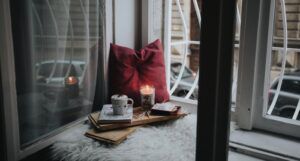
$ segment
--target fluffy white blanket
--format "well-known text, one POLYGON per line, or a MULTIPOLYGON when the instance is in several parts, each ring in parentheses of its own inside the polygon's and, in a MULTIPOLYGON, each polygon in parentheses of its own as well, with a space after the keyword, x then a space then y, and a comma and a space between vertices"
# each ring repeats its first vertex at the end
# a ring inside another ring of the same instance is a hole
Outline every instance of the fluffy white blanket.
POLYGON ((54 159, 69 161, 190 161, 195 160, 196 130, 196 114, 191 114, 183 118, 158 125, 142 127, 138 129, 132 134, 122 143, 118 145, 107 145, 86 137, 83 135, 89 127, 88 125, 81 125, 78 127, 72 129, 65 135, 58 140, 51 148, 54 159))

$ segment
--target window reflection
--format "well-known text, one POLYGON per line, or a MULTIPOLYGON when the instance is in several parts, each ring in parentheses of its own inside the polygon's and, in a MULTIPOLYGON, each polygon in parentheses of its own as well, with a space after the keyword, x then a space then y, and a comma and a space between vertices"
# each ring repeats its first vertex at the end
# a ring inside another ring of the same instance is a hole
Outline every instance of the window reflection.
POLYGON ((14 48, 15 52, 16 81, 18 105, 20 136, 20 142, 23 147, 32 143, 61 127, 84 116, 91 111, 95 89, 98 59, 98 53, 100 49, 98 45, 102 40, 100 39, 101 19, 103 4, 98 0, 41 0, 21 1, 13 0, 11 6, 14 48), (77 82, 66 82, 70 77, 77 82))

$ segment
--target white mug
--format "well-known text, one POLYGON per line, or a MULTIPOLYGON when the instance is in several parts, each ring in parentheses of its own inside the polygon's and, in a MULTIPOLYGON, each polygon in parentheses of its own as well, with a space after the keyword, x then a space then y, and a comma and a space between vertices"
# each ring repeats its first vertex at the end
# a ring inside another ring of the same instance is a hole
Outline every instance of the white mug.
POLYGON ((132 107, 134 103, 133 99, 129 98, 125 95, 122 95, 116 94, 111 96, 111 100, 112 104, 113 112, 114 115, 122 115, 126 112, 128 107, 129 107, 129 105, 132 107), (131 103, 128 103, 129 102, 131 103))

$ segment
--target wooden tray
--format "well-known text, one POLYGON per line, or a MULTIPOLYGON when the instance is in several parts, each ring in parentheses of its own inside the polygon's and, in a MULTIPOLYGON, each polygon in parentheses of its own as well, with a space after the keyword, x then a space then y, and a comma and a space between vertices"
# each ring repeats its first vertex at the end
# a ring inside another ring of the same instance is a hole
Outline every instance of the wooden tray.
MULTIPOLYGON (((157 122, 161 122, 171 120, 177 119, 179 118, 188 115, 185 113, 179 113, 176 115, 163 116, 161 115, 153 115, 138 117, 134 117, 131 123, 125 123, 119 124, 121 123, 109 124, 101 124, 97 123, 97 121, 99 117, 100 112, 97 112, 90 114, 88 117, 92 124, 95 126, 96 130, 101 131, 105 131, 115 129, 130 127, 135 126, 148 124, 157 122)), ((140 114, 141 113, 139 110, 135 110, 134 113, 135 116, 140 114)))
POLYGON ((85 136, 98 140, 104 142, 114 144, 119 144, 127 138, 127 136, 134 132, 138 127, 139 126, 134 126, 136 127, 130 127, 122 129, 118 129, 109 131, 102 132, 98 132, 94 129, 88 130, 85 134, 85 136))

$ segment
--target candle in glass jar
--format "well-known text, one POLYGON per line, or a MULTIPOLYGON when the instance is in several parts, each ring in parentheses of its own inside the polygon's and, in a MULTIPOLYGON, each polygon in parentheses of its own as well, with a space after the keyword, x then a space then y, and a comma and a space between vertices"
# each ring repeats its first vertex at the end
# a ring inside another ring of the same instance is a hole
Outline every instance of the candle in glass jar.
POLYGON ((79 96, 79 87, 78 80, 77 78, 73 76, 68 76, 70 77, 65 78, 65 88, 66 88, 68 92, 69 98, 75 98, 79 96))
POLYGON ((72 84, 76 84, 78 82, 76 77, 72 76, 68 76, 70 77, 67 77, 66 82, 66 84, 71 85, 72 84))
POLYGON ((140 90, 141 98, 141 102, 142 108, 146 110, 150 110, 155 103, 155 89, 154 87, 149 85, 144 85, 146 86, 141 86, 140 90))

